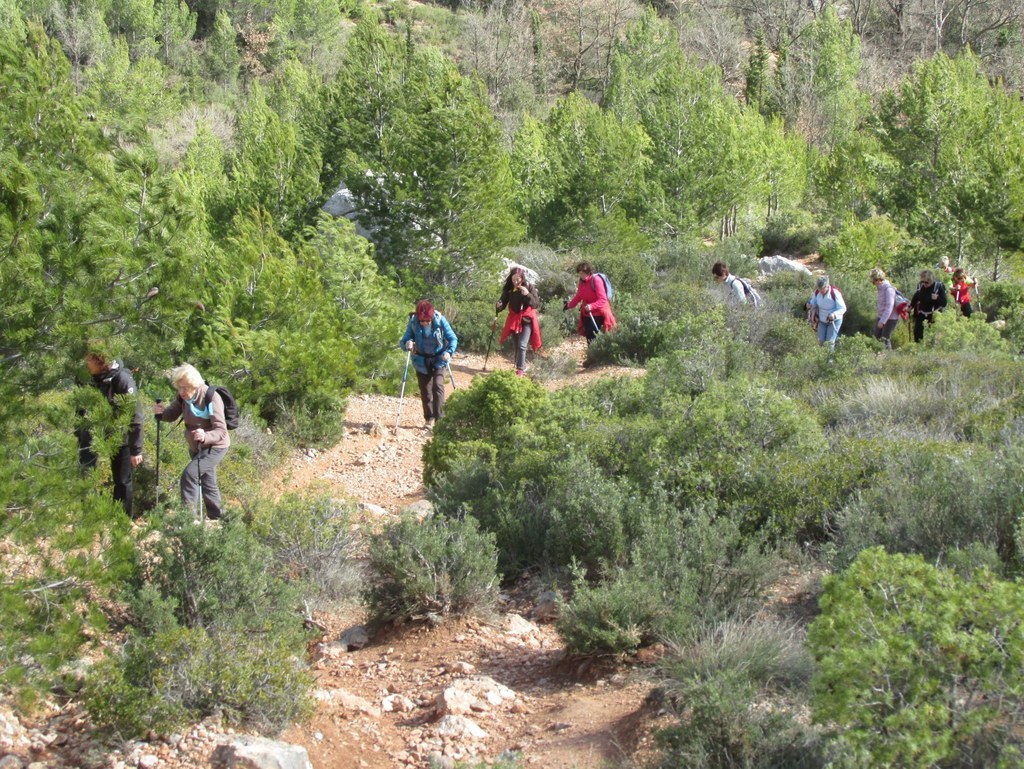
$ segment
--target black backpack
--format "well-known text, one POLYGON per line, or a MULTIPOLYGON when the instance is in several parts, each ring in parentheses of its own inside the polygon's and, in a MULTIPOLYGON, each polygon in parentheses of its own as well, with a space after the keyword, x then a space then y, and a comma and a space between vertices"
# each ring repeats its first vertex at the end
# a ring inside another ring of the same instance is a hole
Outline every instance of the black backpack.
POLYGON ((231 393, 225 386, 208 384, 206 400, 207 407, 212 399, 212 395, 215 391, 221 396, 224 406, 224 413, 225 423, 228 430, 233 430, 239 427, 240 411, 237 401, 231 393))

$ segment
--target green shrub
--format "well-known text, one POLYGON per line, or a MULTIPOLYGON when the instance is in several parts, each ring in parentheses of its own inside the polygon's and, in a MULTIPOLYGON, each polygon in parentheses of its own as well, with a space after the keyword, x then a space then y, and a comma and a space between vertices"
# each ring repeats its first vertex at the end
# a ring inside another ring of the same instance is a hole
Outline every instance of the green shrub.
MULTIPOLYGON (((618 571, 605 581, 595 585, 588 583, 582 570, 577 570, 572 598, 562 606, 556 626, 569 652, 575 654, 615 654, 634 651, 657 640, 656 630, 664 626, 666 617, 673 609, 672 602, 666 600, 659 590, 654 589, 647 576, 638 569, 624 569, 618 571)), ((685 591, 686 586, 680 586, 680 592, 685 591)))
POLYGON ((853 497, 837 516, 835 530, 840 564, 850 563, 864 548, 880 545, 893 552, 916 553, 934 561, 942 561, 947 553, 955 548, 962 551, 979 544, 998 552, 1005 565, 1017 564, 1019 557, 1013 538, 1020 510, 1024 508, 1024 497, 1018 480, 1021 452, 1016 448, 997 453, 959 446, 945 446, 932 443, 916 445, 890 452, 887 465, 868 487, 853 497))
POLYGON ((895 273, 900 268, 912 266, 916 263, 919 247, 908 234, 892 222, 887 215, 877 215, 864 220, 849 220, 836 235, 822 244, 821 255, 830 267, 853 273, 865 273, 875 266, 884 266, 887 272, 895 273))
POLYGON ((423 619, 429 616, 486 615, 492 611, 497 597, 498 578, 493 535, 481 532, 474 518, 456 519, 433 518, 420 523, 408 514, 371 541, 369 552, 370 585, 362 593, 371 621, 380 623, 423 619))
POLYGON ((739 671, 731 670, 717 673, 707 678, 693 678, 672 684, 672 692, 683 710, 679 725, 662 730, 657 738, 663 752, 657 764, 660 769, 817 769, 826 766, 824 743, 818 732, 803 724, 797 709, 786 705, 760 703, 758 688, 739 671))
POLYGON ((117 729, 125 736, 145 734, 149 729, 165 734, 218 712, 231 724, 242 724, 273 734, 313 713, 311 692, 313 681, 300 660, 301 646, 296 650, 276 635, 237 629, 209 633, 204 628, 174 628, 150 636, 132 635, 124 646, 90 671, 83 693, 84 704, 97 723, 117 729))
POLYGON ((477 378, 470 387, 453 393, 446 404, 446 417, 437 424, 432 440, 423 448, 424 480, 428 487, 433 485, 438 474, 446 471, 456 459, 478 457, 487 461, 492 460, 500 447, 531 445, 540 426, 548 420, 549 402, 547 392, 527 377, 515 377, 512 372, 497 372, 489 376, 477 378))
POLYGON ((1019 766, 1024 757, 1021 728, 1024 724, 1024 628, 1019 618, 1024 592, 1022 585, 1001 581, 982 571, 968 582, 927 563, 919 556, 888 555, 879 548, 863 551, 846 572, 826 579, 820 615, 811 626, 808 640, 819 667, 813 682, 813 717, 818 723, 835 725, 854 766, 933 766, 956 767, 1019 766))
POLYGON ((587 361, 592 364, 615 363, 626 365, 646 363, 650 359, 660 354, 666 345, 668 329, 660 317, 647 310, 641 310, 637 314, 625 315, 617 318, 619 325, 614 333, 600 335, 588 348, 587 361))
POLYGON ((272 627, 275 631, 290 634, 301 628, 299 592, 275 574, 271 552, 240 520, 229 520, 216 525, 197 525, 191 511, 172 511, 161 519, 155 518, 152 524, 158 533, 148 539, 143 557, 146 583, 131 599, 141 627, 154 632, 178 625, 208 629, 235 626, 265 629, 272 627))
POLYGON ((762 244, 760 256, 783 254, 809 254, 817 252, 819 247, 820 228, 808 212, 795 210, 770 217, 761 233, 762 244))
POLYGON ((340 502, 323 493, 315 497, 289 493, 277 501, 259 506, 254 513, 253 530, 257 537, 270 548, 279 575, 300 582, 307 601, 315 605, 342 601, 355 596, 360 575, 355 559, 356 545, 350 527, 354 505, 350 502, 340 502))
POLYGON ((762 689, 781 693, 788 692, 799 695, 807 690, 814 668, 813 660, 803 643, 802 634, 796 626, 776 621, 755 618, 751 619, 730 619, 702 626, 694 635, 693 641, 689 643, 674 642, 672 654, 662 662, 665 678, 675 682, 686 682, 694 679, 709 680, 721 675, 739 674, 762 689))

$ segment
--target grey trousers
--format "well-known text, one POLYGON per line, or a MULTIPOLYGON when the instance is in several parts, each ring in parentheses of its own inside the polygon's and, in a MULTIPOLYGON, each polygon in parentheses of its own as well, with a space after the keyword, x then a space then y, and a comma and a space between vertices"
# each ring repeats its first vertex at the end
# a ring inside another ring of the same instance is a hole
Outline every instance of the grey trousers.
POLYGON ((522 323, 522 332, 512 335, 515 342, 515 365, 517 370, 525 370, 526 366, 527 352, 532 334, 532 323, 528 320, 524 319, 522 323))
POLYGON ((194 509, 197 505, 201 480, 202 495, 207 517, 211 519, 219 519, 222 514, 222 503, 217 478, 217 466, 226 454, 227 448, 202 449, 198 454, 193 454, 191 460, 182 473, 180 480, 181 499, 186 506, 194 509))

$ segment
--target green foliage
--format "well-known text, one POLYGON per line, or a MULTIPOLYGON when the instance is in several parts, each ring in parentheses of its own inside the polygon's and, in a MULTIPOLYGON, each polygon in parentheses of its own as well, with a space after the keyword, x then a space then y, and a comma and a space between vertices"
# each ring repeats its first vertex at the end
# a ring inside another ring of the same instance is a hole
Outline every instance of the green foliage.
POLYGON ((354 505, 334 500, 324 492, 317 495, 290 494, 273 503, 263 503, 253 514, 253 530, 256 536, 271 549, 278 574, 301 582, 307 601, 313 605, 347 601, 356 596, 359 571, 355 563, 355 543, 350 526, 354 505))
POLYGON ((70 400, 46 395, 28 398, 18 395, 10 381, 0 384, 0 487, 4 501, 4 514, 0 520, 0 536, 12 557, 5 558, 0 581, 0 687, 7 692, 16 692, 23 703, 38 699, 61 679, 60 670, 91 650, 95 639, 108 628, 108 617, 99 607, 113 604, 123 584, 136 576, 136 560, 128 521, 120 504, 113 501, 108 490, 101 490, 103 468, 83 478, 78 475, 75 442, 71 430, 74 420, 70 400))
POLYGON ((177 626, 214 630, 225 628, 273 631, 286 637, 300 632, 298 593, 276 575, 269 548, 259 542, 242 521, 233 519, 214 526, 196 525, 192 511, 169 512, 158 524, 161 536, 146 545, 144 557, 146 581, 133 599, 139 627, 152 633, 177 626))
POLYGON ((808 640, 819 667, 813 683, 813 715, 817 722, 835 725, 850 766, 1013 766, 1021 761, 1021 664, 1024 659, 1024 635, 1017 611, 1023 597, 1020 585, 999 580, 982 571, 967 582, 929 564, 920 556, 888 555, 880 549, 865 550, 845 573, 827 579, 821 603, 822 613, 811 626, 808 640))
POLYGON ((456 519, 434 518, 421 522, 408 515, 389 527, 371 542, 369 552, 370 585, 364 590, 363 599, 372 622, 386 622, 466 615, 487 615, 493 610, 497 595, 498 578, 493 535, 481 532, 474 518, 456 519))
POLYGON ((761 234, 762 244, 760 255, 795 254, 809 254, 819 251, 820 227, 808 213, 796 210, 776 215, 769 218, 761 234))
POLYGON ((880 267, 893 274, 916 265, 920 256, 918 244, 887 215, 876 215, 862 221, 849 221, 822 247, 822 257, 831 268, 864 276, 874 267, 880 267))
POLYGON ((1022 504, 1021 491, 1015 477, 1021 449, 1014 447, 997 452, 931 443, 911 446, 890 453, 886 467, 868 488, 852 498, 836 518, 840 563, 849 563, 865 548, 880 545, 893 552, 916 553, 940 563, 948 552, 981 545, 998 553, 1006 565, 1018 564, 1020 557, 1014 543, 1014 533, 1022 504))
POLYGON ((801 722, 797 709, 790 707, 754 707, 758 688, 740 671, 730 669, 705 678, 694 678, 674 683, 672 689, 681 704, 685 702, 687 718, 677 726, 669 727, 658 734, 662 754, 656 766, 666 769, 772 769, 777 766, 795 769, 819 769, 826 765, 823 742, 819 734, 801 722))
POLYGON ((313 680, 304 667, 294 648, 278 635, 235 628, 211 632, 204 628, 177 628, 164 629, 151 636, 133 634, 124 646, 91 669, 82 696, 88 712, 97 723, 116 729, 123 735, 144 735, 150 730, 164 734, 217 713, 229 724, 238 724, 273 734, 311 715, 315 707, 311 695, 313 680))

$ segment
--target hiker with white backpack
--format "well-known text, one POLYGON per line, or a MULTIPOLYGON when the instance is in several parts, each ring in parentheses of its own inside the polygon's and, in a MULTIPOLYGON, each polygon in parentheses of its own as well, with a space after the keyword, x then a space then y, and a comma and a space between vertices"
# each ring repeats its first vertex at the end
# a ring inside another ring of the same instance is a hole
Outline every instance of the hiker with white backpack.
POLYGON ((816 330, 818 340, 820 345, 828 345, 830 350, 834 350, 837 337, 847 308, 841 292, 831 284, 828 276, 821 275, 817 278, 815 291, 804 307, 809 311, 812 327, 816 330))
POLYGON ((731 274, 726 262, 716 262, 712 267, 711 271, 715 280, 723 284, 729 289, 728 294, 729 298, 740 304, 750 303, 755 309, 761 305, 761 297, 749 280, 731 274))

